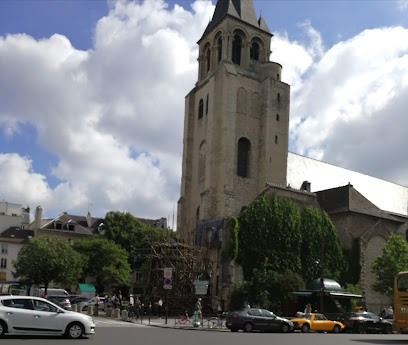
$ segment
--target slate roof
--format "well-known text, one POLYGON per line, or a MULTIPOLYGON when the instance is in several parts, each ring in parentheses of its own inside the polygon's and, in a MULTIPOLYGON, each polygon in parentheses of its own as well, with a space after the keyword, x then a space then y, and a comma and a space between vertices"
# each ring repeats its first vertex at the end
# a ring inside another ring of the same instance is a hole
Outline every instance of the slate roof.
POLYGON ((329 214, 352 212, 364 214, 386 219, 399 222, 403 222, 400 219, 380 209, 360 193, 350 184, 326 190, 315 192, 317 196, 319 204, 329 214))
POLYGON ((228 15, 241 20, 266 32, 270 34, 269 29, 261 15, 259 21, 257 20, 252 0, 218 0, 216 6, 213 17, 204 32, 203 37, 214 28, 217 24, 221 22, 224 17, 228 15))
POLYGON ((22 229, 18 227, 11 227, 1 233, 0 236, 0 240, 2 241, 18 243, 27 243, 30 238, 34 237, 34 231, 32 230, 22 229))
POLYGON ((86 235, 91 235, 98 234, 98 228, 104 219, 100 218, 91 217, 91 223, 88 227, 87 218, 88 217, 84 216, 71 215, 64 213, 53 219, 49 219, 47 223, 41 226, 41 230, 63 231, 72 232, 77 234, 86 235), (61 224, 61 229, 56 229, 55 226, 56 222, 61 224), (74 230, 69 230, 69 225, 74 225, 74 230))

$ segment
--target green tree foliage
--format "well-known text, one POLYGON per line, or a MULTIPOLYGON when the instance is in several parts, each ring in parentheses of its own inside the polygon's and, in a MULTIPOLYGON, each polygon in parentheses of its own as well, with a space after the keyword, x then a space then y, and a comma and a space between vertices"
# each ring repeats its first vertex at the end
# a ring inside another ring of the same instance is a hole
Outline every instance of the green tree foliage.
POLYGON ((126 251, 112 241, 105 238, 97 237, 92 237, 92 238, 76 241, 73 246, 76 251, 81 254, 83 266, 83 278, 88 277, 94 277, 97 282, 97 289, 102 291, 105 284, 116 285, 128 285, 131 272, 130 266, 128 262, 128 255, 126 251))
POLYGON ((300 275, 288 270, 282 273, 278 273, 269 269, 270 266, 266 261, 262 267, 254 270, 251 281, 237 282, 234 286, 231 296, 231 302, 230 309, 238 309, 243 307, 243 302, 245 301, 253 307, 260 307, 268 309, 276 313, 280 312, 283 301, 288 301, 294 297, 290 294, 295 290, 301 290, 305 288, 304 281, 300 275))
POLYGON ((226 227, 228 233, 227 234, 227 241, 221 255, 223 259, 236 259, 238 254, 238 240, 239 224, 237 218, 233 217, 228 220, 226 227))
POLYGON ((338 280, 344 267, 344 259, 337 232, 326 213, 310 207, 305 208, 301 213, 298 205, 289 199, 279 199, 274 195, 271 199, 261 195, 239 216, 238 249, 237 262, 243 266, 245 279, 250 280, 255 269, 267 260, 270 270, 278 273, 282 273, 288 270, 301 274, 305 281, 310 281, 320 277, 321 268, 320 264, 323 260, 324 273, 325 277, 338 280), (322 261, 322 244, 324 256, 322 261))
POLYGON ((408 246, 402 237, 395 234, 391 234, 382 250, 382 254, 372 261, 371 266, 373 272, 375 276, 375 282, 372 287, 375 291, 388 296, 392 296, 394 278, 398 272, 408 270, 408 246))
POLYGON ((58 238, 53 238, 37 237, 32 239, 22 247, 17 256, 17 260, 13 260, 13 264, 15 268, 14 276, 17 277, 25 276, 28 281, 32 284, 40 285, 44 285, 45 289, 45 294, 51 281, 66 287, 77 283, 81 273, 81 259, 79 254, 73 250, 68 241, 58 238))
POLYGON ((278 272, 283 272, 288 269, 297 272, 301 269, 300 256, 301 235, 300 230, 300 215, 299 210, 296 204, 289 200, 279 200, 274 196, 271 200, 265 196, 261 196, 252 203, 239 218, 238 248, 239 247, 237 262, 243 265, 244 273, 246 279, 251 279, 254 269, 267 260, 273 271, 278 272))
POLYGON ((129 213, 115 212, 108 212, 105 218, 105 237, 119 245, 129 253, 135 250, 135 248, 146 248, 151 241, 157 241, 165 238, 169 235, 169 231, 166 229, 150 227, 140 221, 129 213))

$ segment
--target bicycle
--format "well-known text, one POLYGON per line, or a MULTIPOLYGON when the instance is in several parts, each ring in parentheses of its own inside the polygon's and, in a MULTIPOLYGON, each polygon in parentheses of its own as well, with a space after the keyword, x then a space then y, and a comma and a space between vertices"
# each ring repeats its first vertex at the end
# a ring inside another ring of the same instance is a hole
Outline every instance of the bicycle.
POLYGON ((135 314, 134 310, 130 309, 128 312, 127 320, 128 322, 132 322, 137 321, 138 318, 137 317, 136 312, 135 314))
POLYGON ((219 314, 215 317, 213 317, 207 320, 208 324, 208 328, 223 328, 225 325, 225 320, 227 313, 223 312, 225 313, 219 314))
POLYGON ((195 324, 191 318, 190 320, 190 317, 188 313, 188 311, 186 311, 185 314, 181 314, 179 315, 177 321, 176 319, 176 323, 183 324, 189 323, 195 327, 196 327, 200 326, 200 322, 196 321, 196 323, 195 324))

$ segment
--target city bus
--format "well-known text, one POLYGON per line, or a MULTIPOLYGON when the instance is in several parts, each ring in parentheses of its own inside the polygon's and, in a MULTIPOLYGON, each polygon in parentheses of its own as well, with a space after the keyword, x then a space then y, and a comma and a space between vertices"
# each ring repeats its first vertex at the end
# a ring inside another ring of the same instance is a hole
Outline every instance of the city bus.
POLYGON ((394 281, 393 309, 393 330, 399 332, 404 333, 408 333, 408 271, 404 271, 397 274, 394 281))

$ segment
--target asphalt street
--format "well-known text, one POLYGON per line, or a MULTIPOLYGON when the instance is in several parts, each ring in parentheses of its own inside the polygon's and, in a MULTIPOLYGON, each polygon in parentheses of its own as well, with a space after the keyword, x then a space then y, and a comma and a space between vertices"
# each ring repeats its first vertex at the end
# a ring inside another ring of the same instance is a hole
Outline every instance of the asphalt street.
POLYGON ((230 345, 266 344, 287 345, 322 345, 326 344, 335 345, 353 344, 360 345, 368 344, 381 345, 397 345, 408 344, 408 335, 394 334, 390 335, 364 334, 348 334, 312 333, 305 334, 298 332, 289 334, 273 333, 233 333, 228 331, 210 330, 206 327, 198 328, 187 326, 180 328, 174 328, 174 320, 169 319, 168 325, 164 325, 164 320, 151 320, 151 326, 148 325, 148 320, 144 320, 144 323, 131 323, 104 317, 95 317, 96 329, 96 334, 82 339, 73 341, 59 336, 34 336, 30 335, 6 336, 0 340, 0 345, 62 345, 66 344, 103 345, 141 344, 146 345, 177 345, 181 344, 204 345, 230 345))

